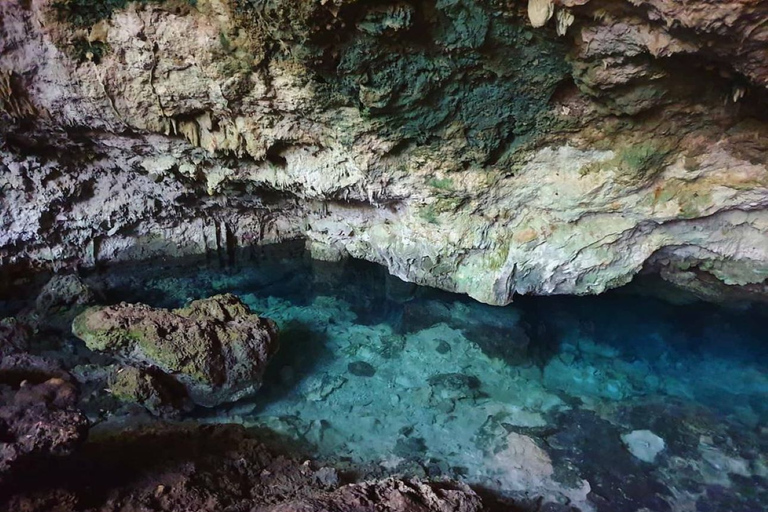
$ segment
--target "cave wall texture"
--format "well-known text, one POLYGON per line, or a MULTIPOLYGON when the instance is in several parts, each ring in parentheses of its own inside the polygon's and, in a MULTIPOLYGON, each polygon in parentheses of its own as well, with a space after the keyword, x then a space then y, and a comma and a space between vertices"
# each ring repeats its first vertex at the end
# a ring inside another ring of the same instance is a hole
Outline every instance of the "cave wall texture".
POLYGON ((402 279, 464 293, 490 304, 508 304, 515 294, 589 294, 626 284, 640 271, 651 272, 702 297, 768 296, 768 114, 768 1, 762 0, 310 0, 178 0, 130 2, 123 0, 12 0, 0 2, 0 265, 8 274, 26 268, 88 266, 103 262, 193 254, 231 254, 235 247, 303 238, 314 257, 331 261, 351 257, 379 262, 402 279))

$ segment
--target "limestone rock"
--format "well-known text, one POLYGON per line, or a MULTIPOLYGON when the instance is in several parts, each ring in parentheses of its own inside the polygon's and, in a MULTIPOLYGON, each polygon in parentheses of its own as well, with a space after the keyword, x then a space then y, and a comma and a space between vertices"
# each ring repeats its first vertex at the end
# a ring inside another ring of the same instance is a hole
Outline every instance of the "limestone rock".
POLYGON ((85 416, 76 409, 77 389, 70 376, 54 362, 22 352, 0 356, 0 483, 4 478, 4 474, 28 459, 50 456, 68 455, 87 437, 88 422, 85 416))
POLYGON ((654 462, 658 454, 665 449, 665 443, 663 439, 652 432, 648 430, 636 430, 621 436, 623 442, 632 455, 645 462, 650 463, 654 462))
POLYGON ((140 404, 156 415, 171 414, 177 410, 185 408, 186 392, 181 384, 170 376, 156 370, 154 371, 128 366, 119 369, 110 382, 109 391, 114 397, 123 402, 140 404))
POLYGON ((178 2, 142 2, 120 10, 113 4, 86 22, 60 17, 48 1, 0 3, 0 88, 0 166, 4 180, 0 208, 0 261, 10 269, 72 267, 161 256, 209 255, 228 260, 236 247, 301 238, 320 259, 360 258, 382 264, 402 280, 466 294, 489 304, 508 304, 516 294, 594 294, 626 284, 642 271, 695 278, 675 281, 709 299, 719 288, 700 284, 712 278, 732 290, 767 296, 768 172, 765 123, 751 113, 764 111, 764 92, 768 82, 765 24, 768 5, 763 1, 652 0, 641 2, 596 2, 588 0, 529 0, 531 24, 546 25, 557 7, 557 30, 531 31, 514 2, 441 1, 423 12, 414 2, 274 2, 259 22, 219 1, 181 8, 178 2), (95 45, 103 50, 99 59, 78 56, 95 45))
POLYGON ((241 398, 255 392, 260 385, 267 363, 277 350, 278 344, 275 324, 271 320, 252 314, 247 306, 230 293, 192 302, 189 306, 171 311, 151 308, 145 305, 124 303, 114 306, 90 308, 74 319, 72 330, 90 349, 110 353, 126 363, 148 368, 154 367, 173 376, 186 387, 191 399, 200 405, 211 406, 241 398))
POLYGON ((387 479, 383 481, 347 485, 326 496, 295 500, 273 506, 259 507, 253 512, 407 512, 478 512, 482 510, 482 503, 479 497, 465 485, 449 483, 438 485, 412 480, 387 479))
POLYGON ((44 314, 55 308, 69 307, 76 305, 85 305, 90 303, 96 298, 94 293, 76 274, 61 274, 55 276, 48 281, 41 291, 36 300, 35 304, 38 312, 44 314))
POLYGON ((528 16, 532 26, 536 28, 544 26, 551 18, 554 13, 554 0, 528 0, 528 16))

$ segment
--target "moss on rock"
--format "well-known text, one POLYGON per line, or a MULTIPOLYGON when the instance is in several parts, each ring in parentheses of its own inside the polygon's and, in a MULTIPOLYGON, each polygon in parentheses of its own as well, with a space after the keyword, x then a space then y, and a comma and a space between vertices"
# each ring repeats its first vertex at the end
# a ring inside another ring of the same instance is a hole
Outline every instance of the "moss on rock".
POLYGON ((114 354, 119 360, 145 368, 155 367, 178 378, 187 388, 193 400, 203 405, 213 405, 223 401, 234 400, 258 388, 267 362, 277 349, 277 336, 274 322, 256 316, 235 296, 228 294, 192 302, 188 307, 172 311, 151 308, 141 304, 122 304, 115 306, 89 308, 73 321, 72 332, 84 341, 89 349, 114 354))

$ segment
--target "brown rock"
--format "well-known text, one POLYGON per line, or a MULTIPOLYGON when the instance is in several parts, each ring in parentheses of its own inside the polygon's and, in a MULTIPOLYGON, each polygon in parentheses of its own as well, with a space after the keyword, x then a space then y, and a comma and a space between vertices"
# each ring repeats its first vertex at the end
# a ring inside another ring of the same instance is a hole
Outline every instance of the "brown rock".
POLYGON ((76 318, 72 327, 73 333, 82 339, 90 349, 114 354, 119 359, 129 364, 144 368, 153 367, 173 376, 186 387, 191 399, 200 405, 209 406, 236 400, 253 393, 258 389, 267 363, 278 348, 276 326, 271 320, 252 314, 247 306, 230 293, 192 302, 189 306, 171 311, 152 308, 146 305, 123 303, 115 306, 90 308, 76 318))

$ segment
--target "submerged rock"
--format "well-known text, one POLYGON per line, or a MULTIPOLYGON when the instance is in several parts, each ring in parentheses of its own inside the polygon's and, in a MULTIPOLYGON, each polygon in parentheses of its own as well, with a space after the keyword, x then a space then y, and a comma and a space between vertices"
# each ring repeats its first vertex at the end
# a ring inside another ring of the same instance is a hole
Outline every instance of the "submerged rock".
POLYGON ((141 368, 154 367, 175 377, 186 389, 191 399, 199 405, 210 406, 237 400, 254 392, 259 388, 267 364, 278 348, 276 326, 271 320, 252 314, 249 308, 233 295, 226 294, 192 302, 189 306, 171 311, 152 308, 142 304, 121 304, 114 306, 90 308, 76 318, 72 326, 72 333, 83 340, 90 349, 114 354, 118 359, 141 368))
POLYGON ((666 446, 663 439, 649 430, 636 430, 621 436, 622 441, 633 456, 645 462, 653 463, 660 452, 664 450, 666 446))
POLYGON ((348 364, 348 369, 351 374, 356 376, 363 377, 371 377, 375 375, 376 371, 375 367, 369 363, 362 361, 355 361, 348 364))
POLYGON ((29 327, 13 318, 0 319, 0 356, 14 353, 20 351, 24 350, 28 347, 30 331, 29 327))

